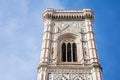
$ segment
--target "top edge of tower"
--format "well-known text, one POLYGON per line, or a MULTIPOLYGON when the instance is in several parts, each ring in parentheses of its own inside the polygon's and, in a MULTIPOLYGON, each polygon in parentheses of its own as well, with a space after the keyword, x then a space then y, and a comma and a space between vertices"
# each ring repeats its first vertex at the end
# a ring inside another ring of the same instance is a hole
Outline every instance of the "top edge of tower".
POLYGON ((43 20, 49 19, 54 20, 69 20, 67 19, 71 20, 75 20, 88 19, 92 20, 93 23, 94 21, 94 13, 92 9, 84 8, 86 9, 78 10, 64 10, 58 9, 48 8, 43 12, 42 17, 43 15, 43 20))
POLYGON ((43 14, 47 12, 89 12, 93 13, 93 10, 89 8, 85 8, 81 10, 68 10, 58 9, 49 8, 45 9, 45 10, 43 14))

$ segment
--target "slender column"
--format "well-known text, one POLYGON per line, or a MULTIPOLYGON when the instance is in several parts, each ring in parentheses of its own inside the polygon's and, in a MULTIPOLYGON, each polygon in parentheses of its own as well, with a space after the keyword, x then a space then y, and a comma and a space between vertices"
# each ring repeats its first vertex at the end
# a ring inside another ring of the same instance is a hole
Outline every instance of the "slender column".
POLYGON ((42 51, 41 56, 42 54, 41 58, 41 62, 39 63, 44 63, 42 62, 47 63, 49 63, 49 57, 51 46, 51 28, 52 24, 51 21, 46 21, 45 24, 44 34, 43 38, 42 51))
POLYGON ((61 55, 57 53, 61 53, 61 52, 62 51, 57 48, 62 48, 58 46, 58 42, 59 43, 57 39, 58 39, 58 34, 57 36, 58 30, 58 28, 57 27, 53 27, 52 30, 53 33, 56 33, 51 35, 54 36, 52 38, 54 46, 53 44, 54 51, 53 49, 54 52, 53 57, 53 61, 54 59, 53 63, 56 63, 61 61, 61 57, 60 56, 58 60, 58 55, 61 56, 61 55), (58 51, 59 51, 60 52, 58 52, 58 51))
POLYGON ((45 27, 44 31, 43 40, 42 46, 41 57, 40 64, 38 68, 38 80, 47 80, 47 66, 49 62, 49 58, 51 46, 51 34, 52 22, 50 21, 46 21, 45 23, 45 27))
POLYGON ((61 57, 59 53, 60 53, 61 49, 61 46, 58 46, 58 41, 56 41, 55 44, 56 45, 55 48, 55 63, 58 63, 58 58, 60 63, 61 60, 61 57), (57 57, 60 56, 59 58, 57 57))
POLYGON ((67 59, 67 49, 68 43, 66 43, 66 62, 68 62, 67 59))
POLYGON ((71 60, 73 63, 73 43, 71 43, 71 60))
POLYGON ((41 67, 38 71, 38 79, 36 80, 47 80, 47 68, 45 67, 41 67))
MULTIPOLYGON (((58 55, 57 50, 57 42, 58 41, 54 42, 54 51, 53 58, 55 61, 56 64, 57 62, 57 53, 58 55)), ((61 57, 60 56, 60 58, 61 58, 61 57)))
POLYGON ((100 68, 97 72, 97 74, 98 80, 102 80, 102 74, 100 68))
POLYGON ((92 74, 93 80, 98 80, 97 77, 96 72, 94 67, 92 70, 92 74))
POLYGON ((88 51, 90 55, 91 63, 96 62, 100 62, 98 60, 97 51, 95 43, 94 35, 93 30, 92 24, 90 20, 86 20, 85 23, 86 21, 86 30, 87 34, 88 46, 88 51))
POLYGON ((62 44, 58 44, 61 46, 57 47, 61 49, 57 51, 60 51, 57 53, 61 53, 57 56, 56 54, 57 58, 57 62, 62 62, 62 44), (60 56, 59 58, 57 57, 60 56))
POLYGON ((92 70, 92 74, 93 80, 102 80, 102 73, 100 69, 98 68, 93 68, 92 70))
POLYGON ((83 43, 80 39, 78 44, 76 44, 77 50, 77 58, 78 62, 83 63, 84 63, 83 55, 84 57, 83 52, 83 43))

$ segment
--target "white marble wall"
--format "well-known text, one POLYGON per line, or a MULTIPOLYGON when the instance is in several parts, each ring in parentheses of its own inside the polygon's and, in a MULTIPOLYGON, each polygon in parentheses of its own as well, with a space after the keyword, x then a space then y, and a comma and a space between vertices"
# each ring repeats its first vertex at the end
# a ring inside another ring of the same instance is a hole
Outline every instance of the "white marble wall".
POLYGON ((101 69, 98 58, 96 46, 96 42, 95 41, 93 28, 94 16, 93 12, 89 9, 79 10, 78 11, 74 10, 71 11, 71 10, 64 11, 60 10, 48 9, 43 13, 44 27, 44 33, 42 47, 40 62, 40 64, 38 68, 38 80, 62 80, 60 79, 65 80, 69 79, 74 80, 102 80, 102 74, 101 69), (77 47, 77 62, 67 62, 63 63, 61 60, 61 45, 63 42, 67 42, 67 41, 71 43, 76 43, 77 47), (49 70, 54 67, 54 70, 52 71, 49 70), (76 72, 75 74, 74 69, 79 72, 76 72), (82 73, 78 71, 82 69, 82 73), (89 69, 89 73, 85 71, 89 69), (64 69, 69 68, 67 71, 64 69), (89 19, 88 17, 89 15, 89 19), (58 74, 57 72, 58 70, 58 74), (73 72, 70 72, 71 71, 73 72))

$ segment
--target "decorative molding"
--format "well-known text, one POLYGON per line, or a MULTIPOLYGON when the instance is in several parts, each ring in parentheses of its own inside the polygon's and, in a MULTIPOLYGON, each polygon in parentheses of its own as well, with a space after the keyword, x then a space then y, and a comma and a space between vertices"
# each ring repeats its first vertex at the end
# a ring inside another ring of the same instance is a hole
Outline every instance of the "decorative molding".
POLYGON ((92 10, 90 9, 76 10, 58 10, 50 9, 46 9, 44 13, 43 14, 43 20, 47 19, 56 20, 76 20, 89 19, 93 22, 94 20, 94 15, 92 10))
POLYGON ((65 69, 61 69, 63 70, 58 69, 54 70, 56 69, 49 69, 48 78, 50 80, 62 80, 60 79, 67 80, 92 80, 92 77, 91 70, 87 69, 89 70, 83 70, 77 69, 79 70, 75 69, 77 70, 65 69))

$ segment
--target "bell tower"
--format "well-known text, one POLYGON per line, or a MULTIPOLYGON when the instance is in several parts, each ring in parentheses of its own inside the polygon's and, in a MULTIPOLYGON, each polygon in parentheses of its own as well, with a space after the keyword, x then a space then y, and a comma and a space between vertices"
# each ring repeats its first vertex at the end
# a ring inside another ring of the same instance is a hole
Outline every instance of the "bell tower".
POLYGON ((41 54, 40 63, 38 67, 38 80, 102 80, 102 69, 99 61, 98 56, 95 39, 94 34, 93 26, 94 20, 94 14, 92 10, 91 9, 75 10, 60 10, 50 9, 46 9, 43 14, 44 30, 44 31, 41 54))

